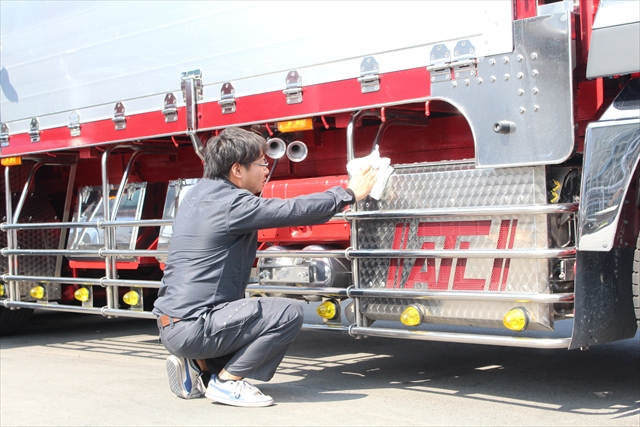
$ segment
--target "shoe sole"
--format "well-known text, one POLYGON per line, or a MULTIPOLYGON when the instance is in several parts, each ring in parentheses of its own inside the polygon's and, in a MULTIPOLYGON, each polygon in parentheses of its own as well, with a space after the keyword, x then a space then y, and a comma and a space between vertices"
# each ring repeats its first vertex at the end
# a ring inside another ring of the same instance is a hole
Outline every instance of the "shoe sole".
POLYGON ((168 373, 170 387, 171 391, 177 396, 183 399, 191 399, 203 397, 203 393, 198 389, 199 387, 200 378, 196 378, 192 386, 193 388, 190 395, 183 386, 185 381, 186 369, 181 360, 174 356, 170 356, 166 361, 167 375, 168 373))
POLYGON ((166 361, 166 367, 171 391, 177 396, 184 399, 186 398, 184 390, 181 384, 183 384, 184 380, 182 377, 182 373, 184 368, 178 359, 174 357, 169 357, 166 361))
POLYGON ((232 406, 245 407, 265 407, 273 405, 273 400, 271 400, 260 402, 247 402, 232 400, 225 397, 214 394, 207 391, 205 394, 205 397, 216 402, 232 406))

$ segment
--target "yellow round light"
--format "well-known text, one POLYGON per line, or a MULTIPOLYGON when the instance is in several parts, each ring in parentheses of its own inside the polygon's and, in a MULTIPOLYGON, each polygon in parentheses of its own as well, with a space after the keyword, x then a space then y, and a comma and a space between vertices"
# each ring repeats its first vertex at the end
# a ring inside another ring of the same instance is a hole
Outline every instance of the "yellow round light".
POLYGON ((140 299, 140 295, 136 291, 132 290, 128 292, 123 296, 123 301, 127 304, 131 306, 135 306, 139 304, 140 299))
POLYGON ((332 301, 325 301, 318 306, 316 310, 317 314, 321 317, 328 320, 332 320, 339 316, 339 310, 336 302, 332 301))
POLYGON ((45 295, 45 291, 44 287, 40 286, 36 286, 32 288, 31 288, 29 292, 31 297, 38 300, 43 299, 45 295))
POLYGON ((402 313, 400 319, 401 323, 407 326, 417 326, 421 324, 423 319, 422 313, 417 307, 412 305, 406 308, 402 313))
POLYGON ((3 297, 5 294, 5 288, 3 284, 0 284, 0 297, 3 297))
POLYGON ((520 307, 517 307, 507 312, 503 319, 503 323, 505 327, 511 330, 516 331, 523 331, 528 326, 529 320, 528 315, 525 309, 520 307))
POLYGON ((74 292, 74 298, 79 301, 83 302, 87 302, 89 300, 90 294, 88 289, 84 287, 81 287, 74 292))

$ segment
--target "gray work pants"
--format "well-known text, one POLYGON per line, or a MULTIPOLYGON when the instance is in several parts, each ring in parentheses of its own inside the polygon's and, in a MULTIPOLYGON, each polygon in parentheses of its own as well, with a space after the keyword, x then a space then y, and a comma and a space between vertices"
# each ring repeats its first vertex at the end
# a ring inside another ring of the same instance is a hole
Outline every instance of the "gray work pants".
POLYGON ((160 337, 165 347, 171 354, 192 359, 205 359, 210 369, 224 366, 225 370, 233 375, 267 381, 271 379, 282 360, 290 344, 302 327, 303 315, 301 306, 295 301, 282 298, 249 298, 218 305, 197 319, 176 322, 160 329, 160 337))

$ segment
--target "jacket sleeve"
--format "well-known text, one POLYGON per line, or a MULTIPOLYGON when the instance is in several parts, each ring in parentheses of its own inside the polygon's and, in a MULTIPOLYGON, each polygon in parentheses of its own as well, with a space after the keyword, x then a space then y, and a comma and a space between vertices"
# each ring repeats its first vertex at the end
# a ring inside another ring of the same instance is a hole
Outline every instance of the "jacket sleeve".
POLYGON ((227 213, 227 232, 234 234, 241 234, 261 229, 303 225, 312 225, 326 222, 334 215, 340 212, 347 206, 354 202, 353 196, 341 187, 335 187, 323 192, 310 194, 288 199, 265 199, 257 197, 247 192, 241 192, 229 205, 227 213))

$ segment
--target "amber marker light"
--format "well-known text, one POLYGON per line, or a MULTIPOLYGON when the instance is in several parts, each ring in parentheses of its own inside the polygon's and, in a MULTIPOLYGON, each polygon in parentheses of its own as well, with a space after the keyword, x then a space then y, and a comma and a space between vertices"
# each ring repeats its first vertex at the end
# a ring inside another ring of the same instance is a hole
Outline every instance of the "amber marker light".
POLYGON ((526 310, 521 307, 517 307, 512 309, 506 313, 503 319, 503 323, 506 328, 515 331, 522 331, 526 329, 528 325, 529 321, 529 317, 526 310))
POLYGON ((8 157, 0 159, 0 162, 2 166, 16 166, 21 165, 21 157, 8 157))
POLYGON ((140 297, 139 293, 133 290, 130 291, 123 295, 123 301, 127 304, 131 306, 135 306, 139 304, 140 298, 140 297))
POLYGON ((30 296, 35 299, 39 300, 43 299, 45 295, 45 291, 44 287, 40 286, 36 286, 32 288, 31 288, 29 292, 30 296))
POLYGON ((423 314, 421 309, 414 305, 409 305, 402 313, 400 319, 401 323, 407 326, 419 326, 423 321, 423 314))
POLYGON ((5 288, 3 284, 0 284, 0 297, 3 297, 5 294, 5 288))
POLYGON ((321 317, 328 320, 333 320, 340 316, 340 310, 339 306, 336 301, 331 300, 327 300, 329 301, 325 301, 318 306, 315 312, 321 317))
POLYGON ((283 133, 308 130, 313 130, 313 121, 310 117, 305 119, 301 119, 281 122, 278 122, 277 125, 278 131, 283 133))
POLYGON ((90 294, 88 289, 84 287, 81 287, 74 292, 74 298, 79 301, 83 302, 87 302, 89 300, 90 294))

